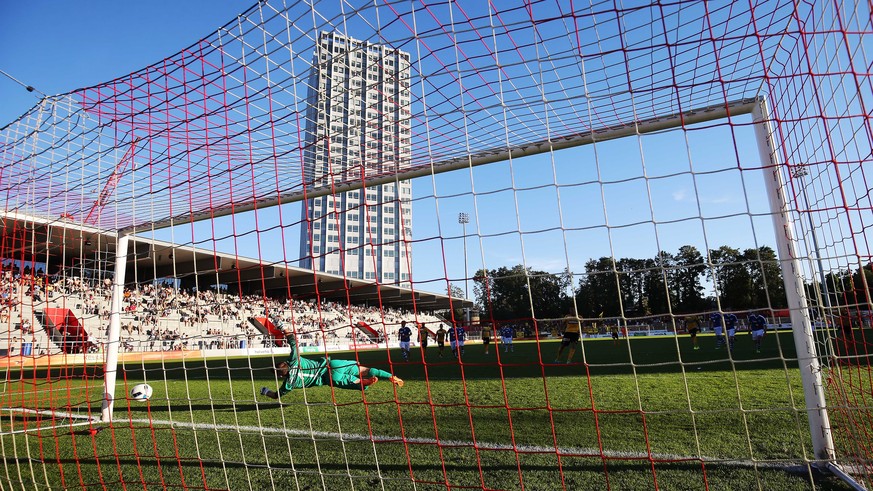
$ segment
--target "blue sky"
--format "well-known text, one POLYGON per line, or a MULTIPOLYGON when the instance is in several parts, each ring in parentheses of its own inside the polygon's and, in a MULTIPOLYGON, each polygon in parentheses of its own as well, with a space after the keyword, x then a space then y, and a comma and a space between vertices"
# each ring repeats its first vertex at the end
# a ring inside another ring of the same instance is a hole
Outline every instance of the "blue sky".
MULTIPOLYGON (((446 278, 463 287, 464 245, 457 217, 461 211, 471 214, 466 243, 468 275, 482 267, 495 268, 523 263, 536 269, 559 273, 566 266, 581 274, 586 260, 610 254, 620 257, 653 257, 659 249, 671 252, 688 243, 703 250, 724 245, 743 248, 774 244, 773 235, 753 134, 747 118, 737 118, 733 126, 713 124, 711 128, 629 138, 414 180, 413 270, 418 289, 444 291, 446 278)), ((45 1, 0 3, 0 69, 46 94, 63 93, 121 76, 169 56, 219 28, 250 6, 248 2, 199 1, 89 2, 45 1)), ((8 78, 0 76, 0 124, 6 124, 32 107, 39 99, 8 78)), ((283 254, 274 248, 254 255, 253 242, 240 242, 240 254, 281 261, 283 254)), ((287 235, 285 257, 297 257, 298 242, 287 235)), ((291 204, 287 213, 296 221, 300 209, 291 204)))
MULTIPOLYGON (((0 2, 0 41, 4 47, 0 52, 0 68, 20 80, 49 95, 67 92, 113 79, 155 62, 189 45, 228 22, 249 6, 249 2, 238 2, 223 0, 150 1, 146 3, 101 1, 77 2, 54 0, 40 0, 32 2, 0 2)), ((37 102, 37 98, 6 78, 0 76, 0 120, 5 124, 26 111, 37 102)))

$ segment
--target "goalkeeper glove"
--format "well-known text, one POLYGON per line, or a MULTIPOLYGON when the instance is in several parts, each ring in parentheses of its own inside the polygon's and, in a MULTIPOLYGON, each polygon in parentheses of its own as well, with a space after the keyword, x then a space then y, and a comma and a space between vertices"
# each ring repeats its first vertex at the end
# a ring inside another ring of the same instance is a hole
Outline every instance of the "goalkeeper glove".
POLYGON ((260 393, 264 396, 268 396, 271 391, 266 387, 262 387, 260 393))

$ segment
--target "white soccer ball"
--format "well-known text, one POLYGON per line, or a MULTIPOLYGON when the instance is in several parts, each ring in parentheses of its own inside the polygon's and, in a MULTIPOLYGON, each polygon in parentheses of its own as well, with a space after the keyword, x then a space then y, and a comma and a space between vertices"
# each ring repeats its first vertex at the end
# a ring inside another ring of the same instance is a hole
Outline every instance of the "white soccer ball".
POLYGON ((133 387, 130 392, 130 399, 140 402, 144 402, 150 399, 153 393, 153 388, 149 384, 141 383, 143 384, 138 384, 133 387))

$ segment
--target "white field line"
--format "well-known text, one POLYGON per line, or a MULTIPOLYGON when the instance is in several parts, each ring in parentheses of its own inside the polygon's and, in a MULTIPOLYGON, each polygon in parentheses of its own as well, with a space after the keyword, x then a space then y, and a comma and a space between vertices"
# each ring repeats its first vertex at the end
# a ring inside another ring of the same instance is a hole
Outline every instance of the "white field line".
MULTIPOLYGON (((350 442, 403 443, 470 448, 486 450, 512 450, 522 453, 557 454, 563 457, 625 459, 684 462, 695 462, 743 467, 750 467, 788 469, 794 467, 806 468, 798 462, 780 461, 761 461, 671 454, 628 452, 575 447, 555 447, 532 445, 510 445, 492 442, 453 440, 428 438, 373 435, 305 430, 289 428, 226 425, 222 424, 198 423, 151 419, 124 419, 113 421, 112 425, 119 427, 128 423, 149 426, 164 426, 183 429, 220 431, 267 435, 283 435, 291 437, 309 439, 313 441, 326 440, 350 442)), ((2 408, 6 411, 54 416, 60 418, 85 420, 83 422, 32 428, 10 432, 0 432, 0 436, 58 428, 91 425, 95 427, 106 427, 111 425, 99 421, 99 417, 93 417, 72 413, 47 410, 37 410, 22 408, 2 408)))

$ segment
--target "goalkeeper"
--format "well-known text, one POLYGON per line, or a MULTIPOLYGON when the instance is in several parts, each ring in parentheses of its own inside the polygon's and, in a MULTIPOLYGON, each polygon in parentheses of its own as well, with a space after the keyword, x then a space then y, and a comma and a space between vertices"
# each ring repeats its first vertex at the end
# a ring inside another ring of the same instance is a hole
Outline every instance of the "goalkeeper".
POLYGON ((365 390, 381 378, 385 378, 399 387, 404 386, 404 381, 388 372, 379 369, 363 367, 353 360, 330 360, 323 357, 316 359, 303 358, 299 356, 296 341, 291 330, 283 330, 287 342, 292 349, 288 359, 279 363, 275 368, 277 374, 281 379, 278 392, 263 387, 260 394, 275 399, 285 395, 292 390, 307 387, 329 385, 336 388, 356 390, 365 390))

